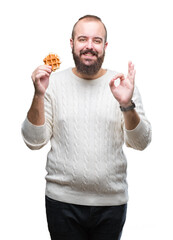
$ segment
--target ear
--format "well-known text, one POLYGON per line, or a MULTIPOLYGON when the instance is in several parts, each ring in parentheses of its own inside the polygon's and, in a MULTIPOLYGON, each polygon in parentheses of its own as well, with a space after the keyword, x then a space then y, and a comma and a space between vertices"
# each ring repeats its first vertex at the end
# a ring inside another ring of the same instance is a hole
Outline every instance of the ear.
POLYGON ((74 43, 73 39, 71 37, 70 41, 70 45, 73 50, 74 43))
POLYGON ((104 46, 104 49, 105 51, 108 45, 108 42, 106 42, 104 46))

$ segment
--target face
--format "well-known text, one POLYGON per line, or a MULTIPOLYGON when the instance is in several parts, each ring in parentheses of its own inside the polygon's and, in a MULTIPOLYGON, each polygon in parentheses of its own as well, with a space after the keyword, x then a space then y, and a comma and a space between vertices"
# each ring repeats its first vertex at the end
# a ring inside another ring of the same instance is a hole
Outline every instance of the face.
POLYGON ((72 50, 73 56, 77 70, 81 73, 89 75, 93 75, 97 73, 101 67, 102 64, 104 59, 105 52, 106 46, 107 48, 107 43, 105 43, 105 30, 103 24, 99 21, 93 21, 85 19, 79 21, 76 26, 75 29, 74 40, 70 39, 72 50))

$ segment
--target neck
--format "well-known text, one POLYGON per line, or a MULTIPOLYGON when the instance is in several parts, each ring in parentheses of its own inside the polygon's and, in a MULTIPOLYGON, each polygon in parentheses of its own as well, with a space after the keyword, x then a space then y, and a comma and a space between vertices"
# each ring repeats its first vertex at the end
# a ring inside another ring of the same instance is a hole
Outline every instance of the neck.
POLYGON ((81 72, 78 72, 76 67, 72 69, 73 73, 77 76, 84 79, 89 80, 93 80, 98 78, 102 76, 106 73, 107 70, 106 69, 102 69, 102 68, 95 74, 90 76, 90 75, 79 73, 81 72))

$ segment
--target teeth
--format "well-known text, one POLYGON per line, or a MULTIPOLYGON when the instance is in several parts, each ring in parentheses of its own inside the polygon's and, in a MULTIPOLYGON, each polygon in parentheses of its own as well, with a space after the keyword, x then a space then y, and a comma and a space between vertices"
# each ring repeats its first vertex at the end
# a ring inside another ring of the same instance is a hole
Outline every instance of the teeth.
POLYGON ((88 56, 92 56, 94 55, 90 53, 88 53, 84 55, 88 56))

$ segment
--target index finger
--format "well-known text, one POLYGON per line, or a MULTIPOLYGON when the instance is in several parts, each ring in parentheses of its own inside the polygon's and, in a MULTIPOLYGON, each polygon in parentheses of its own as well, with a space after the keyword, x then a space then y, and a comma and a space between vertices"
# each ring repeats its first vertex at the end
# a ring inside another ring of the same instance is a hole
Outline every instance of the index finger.
POLYGON ((120 79, 120 81, 124 81, 125 79, 125 77, 123 73, 119 73, 115 75, 112 79, 109 84, 111 88, 112 87, 116 85, 114 84, 117 79, 120 79))
POLYGON ((52 72, 52 66, 46 65, 47 64, 43 65, 42 65, 38 67, 39 70, 43 70, 49 72, 49 73, 52 72))

